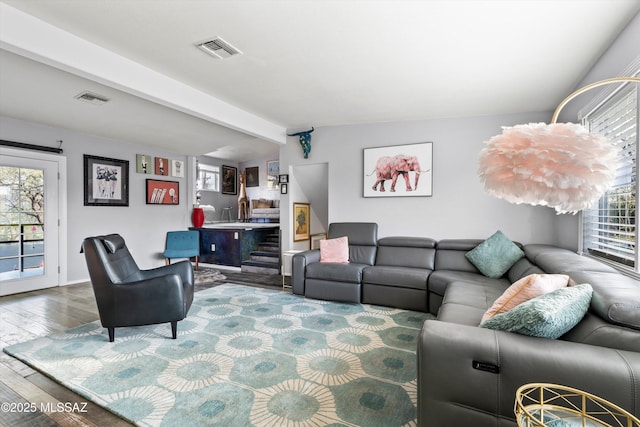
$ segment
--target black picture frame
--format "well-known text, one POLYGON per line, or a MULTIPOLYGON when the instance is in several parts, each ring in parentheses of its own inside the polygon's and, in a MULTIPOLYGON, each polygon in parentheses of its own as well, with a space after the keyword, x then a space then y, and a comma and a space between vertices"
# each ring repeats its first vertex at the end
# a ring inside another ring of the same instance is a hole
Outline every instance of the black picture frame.
POLYGON ((249 167, 245 168, 245 183, 247 188, 252 187, 259 187, 260 185, 259 174, 259 167, 255 166, 257 167, 249 167))
POLYGON ((289 182, 289 175, 287 174, 280 174, 279 177, 279 181, 278 179, 279 184, 285 184, 289 182))
POLYGON ((179 181, 173 181, 150 179, 146 179, 146 204, 163 205, 179 205, 179 181))
POLYGON ((221 194, 233 195, 237 195, 237 168, 232 166, 222 165, 221 194))
POLYGON ((129 206, 129 161, 83 154, 84 181, 84 206, 129 206))
POLYGON ((288 192, 288 185, 287 183, 283 183, 281 184, 280 185, 280 194, 287 194, 288 192))

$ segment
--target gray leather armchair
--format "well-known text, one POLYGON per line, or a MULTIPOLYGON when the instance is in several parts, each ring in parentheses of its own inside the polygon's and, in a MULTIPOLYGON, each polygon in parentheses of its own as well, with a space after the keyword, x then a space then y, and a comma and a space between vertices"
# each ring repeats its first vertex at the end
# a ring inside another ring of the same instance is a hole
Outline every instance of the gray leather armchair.
POLYGON ((116 327, 138 326, 171 322, 173 340, 177 335, 177 322, 185 318, 193 300, 194 288, 194 276, 192 264, 187 260, 149 270, 140 270, 128 250, 122 237, 116 233, 104 236, 88 237, 83 242, 82 246, 95 295, 102 326, 108 329, 109 341, 113 343, 116 327))

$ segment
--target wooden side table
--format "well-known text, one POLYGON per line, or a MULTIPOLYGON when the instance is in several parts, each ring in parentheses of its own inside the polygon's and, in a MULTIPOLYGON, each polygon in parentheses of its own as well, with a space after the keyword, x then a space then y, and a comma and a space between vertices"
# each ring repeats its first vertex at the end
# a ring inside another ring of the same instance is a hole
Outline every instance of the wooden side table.
POLYGON ((565 386, 545 383, 532 383, 523 385, 517 390, 514 410, 519 427, 560 427, 583 426, 601 426, 640 427, 640 420, 636 417, 623 409, 597 396, 580 390, 565 386))

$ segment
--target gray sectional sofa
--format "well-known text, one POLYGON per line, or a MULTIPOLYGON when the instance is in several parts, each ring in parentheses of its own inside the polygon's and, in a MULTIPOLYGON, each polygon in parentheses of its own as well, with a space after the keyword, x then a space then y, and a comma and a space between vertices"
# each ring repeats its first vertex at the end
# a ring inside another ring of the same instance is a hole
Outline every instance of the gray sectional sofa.
POLYGON ((484 240, 464 239, 435 240, 415 237, 393 237, 377 238, 377 225, 372 223, 335 223, 330 226, 328 238, 349 236, 350 264, 321 263, 318 249, 294 255, 292 277, 293 293, 319 299, 368 303, 431 312, 438 320, 427 320, 422 328, 418 345, 418 418, 420 426, 445 427, 461 425, 511 427, 516 426, 513 410, 516 390, 525 383, 548 382, 582 389, 608 400, 640 418, 640 282, 598 261, 561 248, 537 244, 519 245, 525 254, 500 278, 490 278, 483 275, 464 255, 484 240), (556 340, 479 327, 483 314, 512 283, 533 273, 566 274, 577 283, 589 283, 593 289, 589 311, 575 327, 556 340))

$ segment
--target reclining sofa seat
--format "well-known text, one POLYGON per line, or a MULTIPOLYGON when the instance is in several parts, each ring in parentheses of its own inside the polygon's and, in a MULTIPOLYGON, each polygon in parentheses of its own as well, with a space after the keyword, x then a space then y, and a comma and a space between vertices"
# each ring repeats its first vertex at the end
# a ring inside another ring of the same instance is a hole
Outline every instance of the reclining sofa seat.
POLYGON ((637 280, 622 274, 612 267, 588 257, 581 257, 561 249, 539 244, 532 244, 525 247, 525 256, 549 273, 567 274, 577 283, 590 283, 594 291, 591 302, 590 309, 580 323, 560 339, 631 351, 640 352, 640 291, 637 280))
POLYGON ((426 312, 428 308, 427 299, 427 285, 430 275, 434 269, 436 241, 430 238, 412 237, 383 237, 378 242, 378 248, 375 265, 364 268, 362 280, 362 303, 387 306, 426 312))
POLYGON ((327 234, 329 239, 347 236, 349 245, 349 263, 332 263, 320 262, 320 250, 310 251, 308 260, 304 260, 300 254, 296 254, 293 259, 294 269, 301 269, 300 263, 306 263, 306 269, 302 267, 303 274, 297 275, 300 280, 294 280, 293 287, 293 293, 317 299, 361 303, 361 286, 363 270, 375 262, 377 250, 377 235, 378 227, 376 223, 331 223, 327 234))

